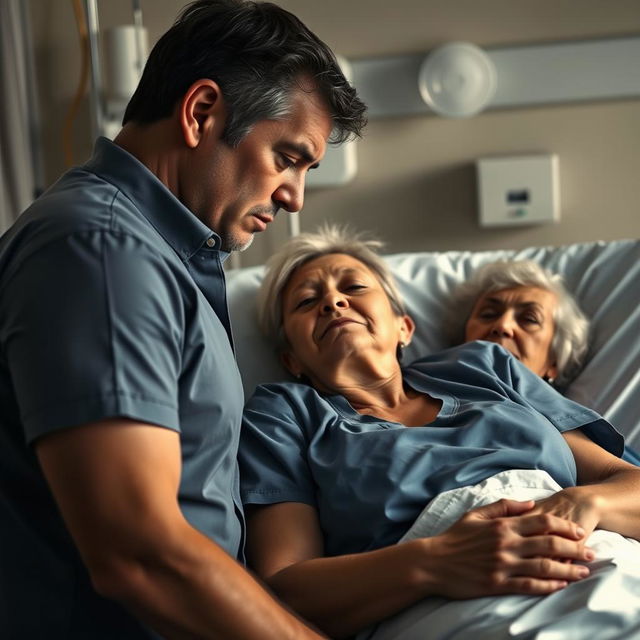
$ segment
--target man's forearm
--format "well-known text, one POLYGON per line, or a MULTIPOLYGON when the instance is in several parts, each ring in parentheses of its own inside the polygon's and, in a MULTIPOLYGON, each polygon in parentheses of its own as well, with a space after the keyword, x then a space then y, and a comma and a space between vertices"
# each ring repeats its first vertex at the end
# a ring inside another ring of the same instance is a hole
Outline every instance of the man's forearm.
POLYGON ((171 430, 123 419, 112 419, 60 431, 39 441, 36 452, 66 525, 89 572, 95 589, 102 595, 120 602, 141 620, 168 638, 213 638, 259 640, 298 638, 316 640, 320 637, 274 600, 257 581, 220 547, 193 527, 185 518, 177 499, 181 474, 181 454, 178 434, 171 430))
POLYGON ((169 639, 196 638, 223 638, 231 640, 283 640, 292 639, 315 640, 325 637, 310 628, 273 598, 248 572, 222 550, 192 528, 175 553, 168 545, 166 554, 161 558, 153 551, 150 555, 115 561, 116 566, 93 576, 96 587, 102 595, 117 600, 137 617, 169 639))

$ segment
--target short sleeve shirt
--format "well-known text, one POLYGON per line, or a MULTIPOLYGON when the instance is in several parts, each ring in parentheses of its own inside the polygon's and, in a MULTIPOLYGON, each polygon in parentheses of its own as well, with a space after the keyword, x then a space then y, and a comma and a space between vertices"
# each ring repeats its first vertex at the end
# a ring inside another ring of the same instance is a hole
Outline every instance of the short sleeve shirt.
POLYGON ((180 433, 182 464, 178 501, 187 520, 233 556, 242 558, 243 530, 237 460, 237 450, 244 397, 231 339, 219 237, 187 210, 146 167, 118 146, 101 138, 89 163, 67 173, 20 217, 0 241, 0 554, 2 558, 0 589, 6 592, 10 619, 23 626, 17 637, 77 637, 66 629, 85 629, 86 637, 147 637, 125 613, 111 610, 93 591, 46 486, 31 445, 39 438, 56 431, 112 417, 124 417, 180 433))
POLYGON ((245 408, 240 453, 243 501, 247 504, 269 504, 288 501, 307 503, 317 509, 325 539, 325 550, 329 556, 371 550, 397 542, 429 501, 442 491, 477 483, 506 469, 544 469, 563 487, 576 485, 576 467, 572 453, 561 433, 580 426, 589 438, 619 456, 622 450, 623 438, 596 413, 563 397, 498 345, 476 341, 419 360, 402 370, 405 384, 443 402, 436 420, 422 427, 408 427, 356 412, 343 396, 322 395, 306 384, 284 383, 259 386, 245 408))

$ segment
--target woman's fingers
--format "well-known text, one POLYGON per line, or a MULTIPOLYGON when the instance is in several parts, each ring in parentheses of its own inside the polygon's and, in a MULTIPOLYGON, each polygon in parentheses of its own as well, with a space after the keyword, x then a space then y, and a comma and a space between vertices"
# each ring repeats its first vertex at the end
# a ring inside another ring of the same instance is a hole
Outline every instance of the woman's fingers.
POLYGON ((531 535, 552 534, 566 537, 576 540, 582 539, 585 534, 584 530, 576 523, 566 518, 549 513, 539 511, 533 514, 527 514, 537 505, 532 501, 523 502, 506 499, 502 499, 496 502, 471 510, 463 518, 496 521, 503 519, 507 522, 517 523, 518 532, 523 536, 531 535))
POLYGON ((518 532, 524 536, 544 535, 545 534, 565 537, 574 540, 582 540, 585 535, 584 529, 574 522, 565 518, 546 513, 540 513, 533 515, 526 515, 518 518, 518 532))
POLYGON ((470 511, 446 532, 432 540, 436 544, 431 563, 442 562, 445 578, 440 592, 455 598, 510 593, 538 595, 551 593, 587 576, 590 570, 578 563, 593 560, 593 552, 584 546, 585 531, 576 523, 551 513, 532 513, 532 503, 503 500, 470 511))
POLYGON ((517 550, 518 556, 525 558, 539 557, 550 558, 557 560, 570 560, 580 562, 588 562, 594 559, 594 554, 592 550, 585 546, 580 542, 575 542, 564 537, 546 534, 538 536, 530 536, 522 537, 518 545, 517 550))
POLYGON ((564 588, 567 584, 583 579, 589 575, 589 569, 583 565, 569 564, 547 558, 536 558, 518 561, 510 568, 511 574, 503 577, 501 589, 497 589, 504 593, 515 593, 533 595, 543 595, 564 588))
POLYGON ((518 501, 504 498, 497 501, 471 510, 468 515, 484 519, 493 519, 503 517, 517 516, 527 512, 535 507, 535 503, 533 500, 523 501, 518 501))

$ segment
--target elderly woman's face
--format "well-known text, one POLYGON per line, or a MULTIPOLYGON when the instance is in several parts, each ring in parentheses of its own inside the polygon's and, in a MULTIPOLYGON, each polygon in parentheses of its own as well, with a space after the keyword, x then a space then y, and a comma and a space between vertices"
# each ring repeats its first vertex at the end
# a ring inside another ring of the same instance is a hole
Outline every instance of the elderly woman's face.
POLYGON ((378 278, 367 266, 357 259, 345 254, 329 254, 312 260, 295 270, 284 289, 282 297, 283 328, 290 348, 283 356, 285 364, 294 375, 303 374, 312 379, 332 370, 344 357, 369 354, 375 357, 390 356, 394 358, 399 341, 409 342, 414 326, 408 316, 399 316, 394 313, 389 299, 378 278))
POLYGON ((556 377, 557 371, 550 347, 554 335, 555 327, 553 318, 557 303, 557 299, 554 293, 542 288, 522 286, 484 294, 477 300, 465 327, 465 341, 485 340, 501 344, 535 373, 543 377, 556 377))

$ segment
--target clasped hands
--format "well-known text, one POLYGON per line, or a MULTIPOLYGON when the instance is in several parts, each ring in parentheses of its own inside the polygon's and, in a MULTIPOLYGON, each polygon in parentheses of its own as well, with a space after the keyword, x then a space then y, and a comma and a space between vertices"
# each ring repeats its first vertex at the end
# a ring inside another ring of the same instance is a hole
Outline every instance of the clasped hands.
POLYGON ((595 501, 585 500, 571 488, 563 490, 544 500, 522 502, 506 499, 470 511, 442 534, 429 539, 432 557, 437 566, 432 568, 439 576, 437 591, 442 595, 457 599, 503 594, 545 595, 561 589, 571 582, 581 579, 589 575, 589 569, 580 563, 592 561, 595 553, 585 545, 585 541, 598 524, 599 518, 595 501))

